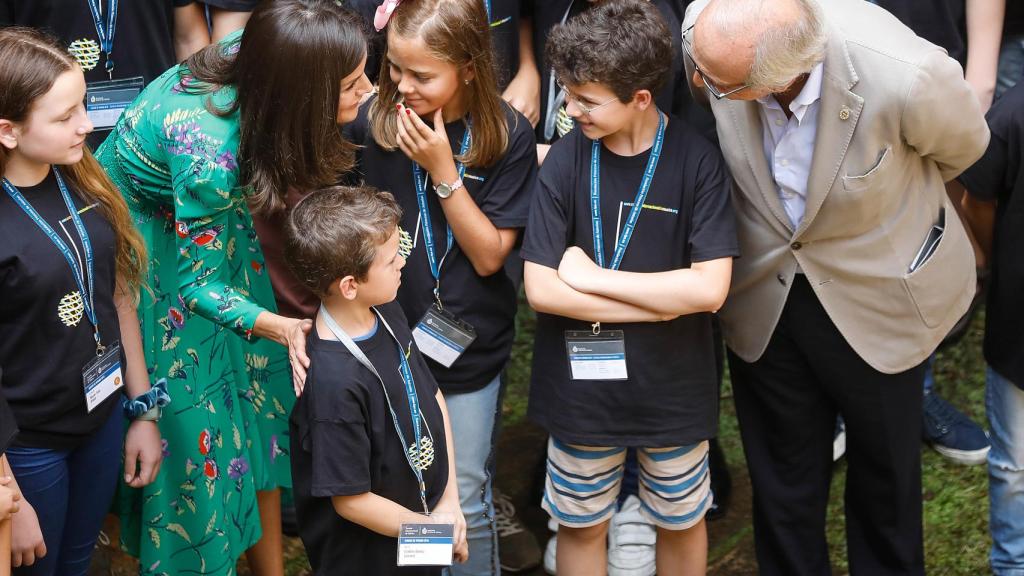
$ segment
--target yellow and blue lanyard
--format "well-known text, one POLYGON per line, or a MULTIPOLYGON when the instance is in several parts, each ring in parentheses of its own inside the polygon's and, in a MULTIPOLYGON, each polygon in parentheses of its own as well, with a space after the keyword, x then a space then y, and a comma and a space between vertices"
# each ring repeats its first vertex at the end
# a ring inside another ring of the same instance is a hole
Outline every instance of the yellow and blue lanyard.
MULTIPOLYGON (((439 284, 441 267, 454 242, 454 237, 450 225, 446 224, 446 250, 439 260, 435 252, 435 244, 429 207, 427 200, 426 188, 429 175, 425 175, 418 163, 413 162, 413 173, 424 243, 430 270, 435 282, 435 298, 439 300, 439 284)), ((468 124, 462 140, 459 156, 463 158, 468 151, 471 144, 471 126, 468 124)), ((459 178, 463 178, 465 171, 464 165, 461 161, 457 163, 459 178)))
MULTIPOLYGON (((405 458, 417 480, 421 501, 425 515, 430 515, 426 497, 426 488, 422 471, 413 461, 407 449, 407 444, 395 411, 392 405, 389 393, 382 377, 369 359, 347 333, 337 323, 323 305, 320 306, 320 314, 328 328, 359 362, 377 377, 383 390, 395 430, 400 440, 405 458)), ((373 308, 375 314, 396 343, 399 359, 400 373, 404 383, 413 427, 415 446, 418 454, 422 448, 422 425, 426 426, 428 435, 432 435, 421 412, 414 380, 406 354, 400 342, 390 326, 378 310, 373 308)))
POLYGON ((81 270, 81 265, 73 255, 71 249, 25 198, 18 188, 13 185, 6 178, 2 181, 4 189, 11 198, 33 221, 47 236, 58 249, 68 263, 82 297, 85 314, 94 327, 94 337, 97 347, 97 354, 101 354, 103 350, 97 316, 94 305, 94 259, 92 245, 87 231, 65 183, 58 170, 54 166, 53 171, 60 191, 82 243, 85 256, 85 270, 81 270), (87 274, 87 278, 83 278, 83 272, 87 274))
MULTIPOLYGON (((648 194, 661 153, 665 134, 665 116, 659 112, 659 122, 657 134, 648 159, 642 180, 626 222, 617 242, 609 269, 618 270, 638 221, 639 216, 648 194)), ((605 267, 604 256, 603 225, 601 218, 600 193, 600 155, 601 147, 600 140, 594 140, 592 144, 590 198, 595 261, 599 267, 605 267)))

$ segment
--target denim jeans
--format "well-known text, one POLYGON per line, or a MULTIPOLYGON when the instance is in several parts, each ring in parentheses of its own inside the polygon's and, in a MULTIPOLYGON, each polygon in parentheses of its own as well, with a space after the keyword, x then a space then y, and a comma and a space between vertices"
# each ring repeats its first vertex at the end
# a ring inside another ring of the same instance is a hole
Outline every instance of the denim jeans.
POLYGON ((62 450, 31 447, 11 447, 5 452, 25 500, 35 509, 48 553, 31 566, 14 569, 15 576, 78 576, 87 574, 91 558, 104 517, 108 513, 122 467, 122 442, 125 418, 118 406, 108 421, 90 438, 76 448, 62 450))
POLYGON ((991 562, 993 573, 997 576, 1024 576, 1024 392, 990 367, 987 372, 986 407, 989 421, 991 448, 988 458, 990 508, 990 528, 993 544, 991 551, 991 562))
POLYGON ((995 98, 999 97, 1007 90, 1019 81, 1024 78, 1024 36, 1004 39, 1000 53, 997 72, 997 81, 995 91, 995 98))
POLYGON ((450 419, 455 450, 456 470, 461 507, 467 523, 467 538, 469 546, 469 560, 464 564, 454 564, 450 570, 452 576, 488 576, 501 574, 498 558, 497 535, 493 511, 493 504, 491 462, 493 455, 496 422, 499 410, 501 379, 500 374, 483 388, 475 392, 445 395, 450 419))

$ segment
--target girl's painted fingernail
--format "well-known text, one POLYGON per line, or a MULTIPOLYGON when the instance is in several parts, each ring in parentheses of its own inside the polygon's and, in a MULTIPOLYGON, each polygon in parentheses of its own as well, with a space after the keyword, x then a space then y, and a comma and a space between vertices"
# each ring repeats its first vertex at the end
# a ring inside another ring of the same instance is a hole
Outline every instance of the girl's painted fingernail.
POLYGON ((411 109, 406 108, 406 114, 410 116, 411 116, 412 112, 411 109))
POLYGON ((396 105, 396 110, 401 110, 402 105, 400 104, 396 104, 395 107, 396 105))

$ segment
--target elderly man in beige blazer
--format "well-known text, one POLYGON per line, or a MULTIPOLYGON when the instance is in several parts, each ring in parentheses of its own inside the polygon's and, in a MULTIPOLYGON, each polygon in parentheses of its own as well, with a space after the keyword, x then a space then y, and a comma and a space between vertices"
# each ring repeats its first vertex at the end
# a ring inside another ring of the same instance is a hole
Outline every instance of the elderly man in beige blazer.
POLYGON ((831 466, 831 439, 837 413, 846 419, 848 468, 846 495, 847 533, 850 568, 854 575, 923 574, 919 440, 922 403, 923 362, 970 304, 975 284, 973 250, 943 187, 984 153, 989 136, 980 108, 958 64, 941 49, 920 38, 882 9, 861 0, 706 0, 690 5, 683 27, 683 44, 694 95, 711 103, 722 150, 736 183, 733 196, 742 256, 735 261, 731 292, 721 315, 730 361, 735 401, 754 492, 755 539, 761 574, 793 576, 830 574, 824 529, 831 466))

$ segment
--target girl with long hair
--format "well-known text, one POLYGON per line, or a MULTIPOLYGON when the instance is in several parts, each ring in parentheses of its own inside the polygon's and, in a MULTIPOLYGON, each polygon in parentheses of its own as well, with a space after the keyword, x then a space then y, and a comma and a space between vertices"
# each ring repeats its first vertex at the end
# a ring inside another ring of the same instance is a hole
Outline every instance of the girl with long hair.
POLYGON ((503 370, 510 356, 515 326, 517 274, 505 272, 506 263, 527 220, 530 191, 538 169, 531 123, 501 99, 495 79, 495 67, 486 10, 480 0, 408 0, 385 2, 378 11, 377 27, 387 29, 387 45, 378 85, 378 97, 365 106, 353 138, 363 145, 360 165, 367 184, 392 192, 403 208, 402 228, 408 232, 411 251, 398 298, 450 408, 459 494, 468 529, 469 561, 451 569, 458 574, 493 574, 499 572, 490 470, 503 370), (431 328, 444 324, 452 329, 439 332, 431 328))
POLYGON ((121 508, 123 544, 140 558, 144 573, 232 574, 238 557, 246 550, 250 566, 258 576, 283 573, 279 488, 290 486, 287 420, 305 373, 305 335, 312 322, 277 315, 266 259, 252 217, 282 211, 288 190, 310 190, 334 183, 354 163, 354 147, 343 139, 340 125, 355 118, 360 98, 371 88, 363 73, 366 46, 358 18, 332 0, 278 0, 258 5, 244 29, 199 52, 149 85, 127 111, 97 155, 126 199, 152 258, 140 309, 147 364, 151 372, 167 378, 176 406, 160 423, 167 442, 165 467, 157 483, 143 491, 127 492, 121 508), (294 371, 294 393, 286 350, 287 345, 294 371))
POLYGON ((135 305, 145 278, 147 252, 121 196, 84 144, 93 127, 84 110, 85 80, 81 68, 57 40, 29 28, 0 29, 0 165, 4 190, 0 197, 0 363, 3 367, 3 393, 20 431, 6 453, 14 479, 10 486, 21 495, 20 508, 14 516, 12 558, 17 574, 85 575, 101 524, 114 496, 124 443, 124 482, 139 489, 151 483, 160 470, 161 440, 156 421, 167 398, 160 385, 152 391, 146 368, 135 305), (145 408, 136 410, 134 401, 122 406, 122 397, 139 401, 145 408), (134 418, 124 434, 124 417, 134 418))

